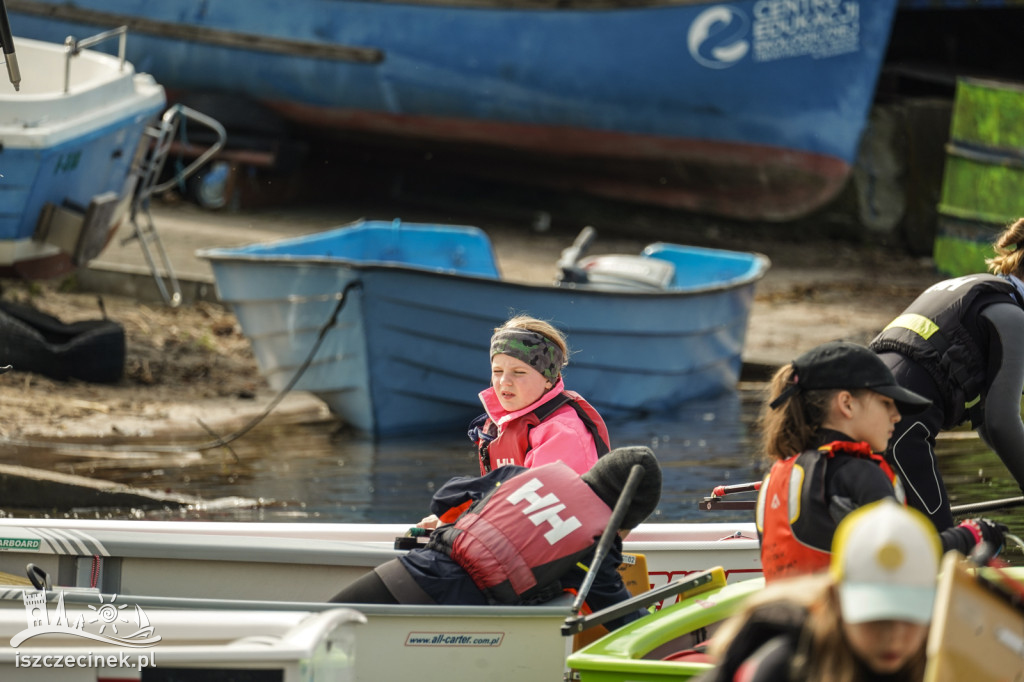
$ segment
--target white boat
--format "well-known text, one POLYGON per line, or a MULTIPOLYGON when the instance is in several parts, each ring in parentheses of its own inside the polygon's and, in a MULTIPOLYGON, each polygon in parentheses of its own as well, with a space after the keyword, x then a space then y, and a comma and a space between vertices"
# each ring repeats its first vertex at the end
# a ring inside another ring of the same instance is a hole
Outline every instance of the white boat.
MULTIPOLYGON (((24 578, 29 562, 50 576, 54 587, 84 587, 125 595, 158 595, 166 597, 247 599, 324 602, 357 577, 402 553, 394 548, 395 540, 409 530, 408 524, 272 523, 0 518, 0 571, 24 578)), ((694 523, 690 524, 643 524, 632 532, 623 545, 626 552, 645 555, 652 588, 714 566, 723 566, 730 582, 762 575, 756 531, 752 523, 694 523)))
POLYGON ((20 91, 12 83, 0 82, 0 142, 2 146, 0 173, 0 276, 33 279, 53 278, 83 266, 99 254, 128 215, 137 180, 137 154, 142 148, 147 125, 165 105, 165 91, 149 74, 138 73, 124 58, 125 36, 123 28, 78 41, 69 36, 64 44, 15 37, 14 41, 21 73, 20 91), (120 58, 84 48, 120 36, 120 58))
MULTIPOLYGON (((64 622, 112 609, 113 602, 145 612, 153 637, 162 637, 150 649, 132 649, 133 654, 155 655, 155 666, 197 667, 245 669, 269 667, 266 660, 282 666, 285 655, 309 657, 303 677, 274 677, 289 680, 354 680, 365 682, 413 678, 420 682, 445 682, 471 674, 473 679, 510 680, 558 679, 567 673, 566 659, 573 649, 575 632, 645 603, 675 595, 687 596, 725 584, 724 572, 718 567, 637 597, 626 605, 576 618, 569 594, 540 606, 444 606, 359 604, 349 607, 323 603, 187 598, 103 593, 96 590, 66 589, 43 592, 28 588, 9 590, 0 598, 0 640, 9 637, 15 650, 0 653, 0 678, 5 679, 25 651, 22 644, 38 613, 65 614, 64 622), (327 646, 331 658, 318 657, 324 642, 341 641, 340 653, 327 646), (277 652, 260 650, 259 644, 284 650, 277 652), (321 617, 298 620, 315 612, 321 617), (331 672, 321 675, 317 663, 331 672), (294 639, 305 643, 304 649, 294 645, 294 639), (165 655, 165 645, 178 659, 165 655), (275 622, 273 613, 281 614, 281 623, 275 622), (207 635, 211 621, 215 630, 207 635), (170 633, 164 641, 165 626, 170 633)), ((69 655, 83 652, 68 646, 69 632, 58 638, 43 636, 31 654, 69 655)))
MULTIPOLYGON (((106 643, 98 632, 131 622, 135 613, 144 613, 141 606, 133 603, 127 617, 118 617, 109 623, 97 600, 90 604, 61 599, 60 617, 53 605, 49 605, 49 617, 83 618, 82 627, 32 626, 28 619, 42 615, 42 609, 0 609, 0 640, 11 645, 0 647, 0 679, 11 682, 51 679, 94 682, 99 679, 138 680, 162 668, 172 668, 184 679, 213 679, 211 675, 234 675, 233 679, 274 679, 283 682, 344 682, 356 679, 354 661, 355 630, 368 619, 351 608, 337 607, 317 612, 305 610, 247 610, 181 609, 152 612, 153 643, 134 647, 106 643), (244 677, 246 671, 257 671, 258 677, 244 677)), ((113 609, 118 597, 107 595, 107 606, 113 609)))

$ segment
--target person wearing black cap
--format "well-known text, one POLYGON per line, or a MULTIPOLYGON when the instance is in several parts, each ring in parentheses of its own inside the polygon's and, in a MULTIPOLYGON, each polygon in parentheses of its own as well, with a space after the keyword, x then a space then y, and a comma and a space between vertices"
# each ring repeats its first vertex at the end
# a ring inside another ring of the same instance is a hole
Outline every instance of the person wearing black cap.
MULTIPOLYGON (((828 566, 833 535, 838 522, 856 508, 890 496, 906 503, 900 481, 882 455, 902 414, 914 414, 928 408, 931 401, 897 384, 886 364, 867 346, 836 340, 811 349, 777 371, 769 387, 770 396, 760 418, 763 452, 772 465, 760 488, 756 516, 765 580, 815 572, 828 566)), ((1006 527, 984 519, 972 519, 941 533, 944 549, 957 549, 966 555, 983 540, 1000 549, 1006 527)))
POLYGON ((1019 219, 1004 230, 994 242, 994 256, 986 261, 991 274, 978 273, 938 282, 924 291, 868 345, 878 353, 900 384, 932 399, 930 408, 898 425, 885 455, 906 484, 909 503, 929 516, 940 531, 954 524, 948 495, 938 469, 935 451, 937 433, 969 422, 1006 467, 1019 487, 1024 490, 1024 426, 1019 404, 1024 386, 1024 249, 1024 219, 1019 219))
MULTIPOLYGON (((621 536, 651 515, 660 501, 662 480, 660 467, 651 449, 639 446, 614 449, 581 476, 560 461, 533 468, 511 465, 500 467, 481 477, 459 477, 451 479, 434 494, 430 510, 442 520, 425 546, 384 564, 353 582, 329 601, 339 603, 403 603, 469 605, 542 603, 581 585, 599 539, 612 517, 612 512, 633 466, 643 466, 643 477, 630 502, 612 548, 602 564, 592 568, 598 572, 585 600, 593 611, 608 607, 630 596, 617 570, 622 561, 621 536)), ((607 623, 609 629, 617 628, 646 614, 640 610, 607 623)))

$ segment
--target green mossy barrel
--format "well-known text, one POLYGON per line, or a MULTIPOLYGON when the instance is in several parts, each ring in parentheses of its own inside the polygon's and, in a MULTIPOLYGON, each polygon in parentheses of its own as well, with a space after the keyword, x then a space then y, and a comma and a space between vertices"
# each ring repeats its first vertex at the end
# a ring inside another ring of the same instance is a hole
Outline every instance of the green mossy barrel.
POLYGON ((985 260, 993 255, 992 242, 1007 225, 1024 216, 1024 83, 967 78, 958 79, 939 208, 939 215, 933 255, 937 268, 946 275, 955 276, 986 271, 985 260))

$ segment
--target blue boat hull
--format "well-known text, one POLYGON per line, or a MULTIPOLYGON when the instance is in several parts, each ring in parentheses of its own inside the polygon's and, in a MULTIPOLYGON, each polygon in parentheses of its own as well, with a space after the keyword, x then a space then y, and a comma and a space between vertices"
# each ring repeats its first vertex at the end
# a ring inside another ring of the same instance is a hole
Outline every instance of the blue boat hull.
POLYGON ((234 249, 213 249, 199 254, 211 261, 220 298, 232 308, 271 386, 286 387, 307 357, 337 304, 337 293, 357 281, 312 362, 295 387, 321 396, 334 412, 361 431, 377 436, 459 430, 483 410, 476 395, 489 384, 488 344, 492 331, 514 312, 545 318, 567 333, 574 354, 564 376, 569 387, 583 394, 609 419, 664 411, 688 400, 731 390, 737 382, 754 286, 769 265, 763 256, 699 249, 675 252, 682 247, 663 245, 665 259, 678 259, 677 279, 687 274, 698 280, 661 293, 629 293, 519 284, 499 280, 494 265, 477 267, 473 274, 459 274, 457 270, 474 270, 475 261, 457 247, 452 252, 461 264, 423 266, 381 262, 380 255, 361 263, 331 241, 345 234, 345 228, 318 235, 314 250, 302 239, 234 249), (714 263, 717 271, 702 269, 697 262, 714 263))
POLYGON ((171 90, 212 93, 253 100, 300 124, 359 134, 481 145, 563 161, 575 169, 574 177, 538 173, 538 180, 607 195, 742 218, 784 220, 804 215, 832 199, 846 181, 856 156, 894 16, 896 0, 845 0, 835 3, 799 3, 764 0, 736 0, 728 4, 695 0, 625 7, 586 1, 554 5, 336 0, 163 0, 76 0, 8 0, 12 20, 25 35, 57 40, 86 26, 128 24, 132 31, 127 56, 171 90))

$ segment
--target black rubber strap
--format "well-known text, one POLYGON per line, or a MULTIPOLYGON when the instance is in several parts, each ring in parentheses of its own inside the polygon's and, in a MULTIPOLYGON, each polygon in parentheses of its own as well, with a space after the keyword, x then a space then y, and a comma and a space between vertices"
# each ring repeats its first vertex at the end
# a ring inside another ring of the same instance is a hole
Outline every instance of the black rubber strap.
POLYGON ((400 604, 436 604, 437 602, 433 599, 419 586, 399 560, 395 559, 387 562, 374 568, 374 571, 400 604))

